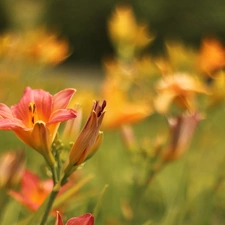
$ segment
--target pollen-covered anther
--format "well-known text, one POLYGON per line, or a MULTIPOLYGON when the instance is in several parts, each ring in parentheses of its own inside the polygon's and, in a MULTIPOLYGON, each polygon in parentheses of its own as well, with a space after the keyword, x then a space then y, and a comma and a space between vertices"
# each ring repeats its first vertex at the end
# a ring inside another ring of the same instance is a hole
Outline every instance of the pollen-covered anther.
POLYGON ((35 113, 36 107, 35 103, 31 102, 29 105, 29 110, 31 113, 35 113))
POLYGON ((31 102, 28 107, 29 111, 31 115, 31 121, 33 125, 35 122, 34 115, 36 110, 36 106, 35 103, 31 102))

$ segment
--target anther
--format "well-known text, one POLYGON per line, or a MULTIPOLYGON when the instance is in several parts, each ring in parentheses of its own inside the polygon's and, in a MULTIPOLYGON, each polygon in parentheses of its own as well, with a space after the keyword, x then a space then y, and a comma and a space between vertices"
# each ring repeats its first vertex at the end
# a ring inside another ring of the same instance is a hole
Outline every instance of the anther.
POLYGON ((33 112, 34 114, 36 107, 35 103, 32 103, 32 101, 29 105, 29 110, 32 114, 33 112))

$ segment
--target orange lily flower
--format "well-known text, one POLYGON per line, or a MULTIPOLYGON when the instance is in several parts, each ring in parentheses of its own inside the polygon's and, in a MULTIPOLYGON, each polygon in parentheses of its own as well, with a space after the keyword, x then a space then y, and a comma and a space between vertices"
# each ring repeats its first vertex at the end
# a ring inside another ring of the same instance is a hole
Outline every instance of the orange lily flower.
POLYGON ((165 76, 158 84, 157 89, 159 93, 155 100, 155 106, 156 110, 160 113, 166 113, 172 103, 176 103, 182 108, 189 110, 193 110, 195 106, 194 107, 194 102, 196 94, 200 93, 204 94, 208 94, 207 90, 206 89, 200 82, 189 75, 185 73, 177 73, 177 74, 165 76))
MULTIPOLYGON (((81 216, 71 218, 67 221, 66 225, 94 225, 94 216, 92 214, 88 213, 85 214, 81 216)), ((63 221, 62 220, 61 216, 58 211, 57 214, 57 219, 55 225, 64 225, 63 221)))
MULTIPOLYGON (((9 191, 9 195, 19 202, 27 208, 32 211, 36 211, 48 196, 51 192, 53 188, 53 183, 52 179, 41 180, 39 176, 28 170, 23 171, 23 176, 21 180, 21 188, 18 192, 13 190, 9 191)), ((63 187, 61 189, 58 195, 62 194, 62 193, 70 187, 71 187, 72 183, 73 182, 69 182, 63 187)))
POLYGON ((203 39, 201 47, 199 56, 198 65, 201 71, 206 73, 206 75, 211 76, 215 71, 224 67, 225 67, 225 47, 216 39, 210 38, 206 38, 204 39, 203 39))
POLYGON ((127 44, 131 46, 135 46, 137 48, 142 48, 146 46, 148 44, 154 39, 153 35, 149 34, 149 32, 146 25, 144 24, 138 24, 134 15, 132 8, 128 6, 118 6, 109 21, 108 26, 110 37, 111 37, 113 42, 117 44, 127 44))
POLYGON ((59 92, 53 96, 49 93, 41 89, 33 90, 29 87, 27 87, 22 98, 19 103, 15 105, 10 108, 4 104, 0 104, 0 130, 12 130, 23 142, 43 155, 47 163, 51 166, 54 164, 54 158, 51 151, 51 146, 54 139, 59 126, 60 122, 68 120, 76 117, 76 111, 72 109, 66 109, 76 89, 65 89, 59 92))
POLYGON ((137 100, 130 100, 124 91, 118 90, 117 86, 115 84, 114 86, 108 82, 105 87, 103 95, 107 99, 108 103, 109 103, 107 107, 108 107, 107 117, 104 119, 103 123, 103 127, 107 129, 111 129, 120 128, 122 125, 127 124, 131 124, 136 123, 141 121, 147 117, 152 114, 152 108, 150 104, 147 99, 137 100))
POLYGON ((53 183, 52 179, 44 180, 46 181, 41 181, 39 177, 31 172, 27 170, 25 170, 21 181, 21 189, 19 192, 15 191, 11 191, 9 192, 10 196, 11 196, 26 207, 32 211, 36 211, 39 207, 44 201, 50 193, 51 192, 53 187, 53 183))

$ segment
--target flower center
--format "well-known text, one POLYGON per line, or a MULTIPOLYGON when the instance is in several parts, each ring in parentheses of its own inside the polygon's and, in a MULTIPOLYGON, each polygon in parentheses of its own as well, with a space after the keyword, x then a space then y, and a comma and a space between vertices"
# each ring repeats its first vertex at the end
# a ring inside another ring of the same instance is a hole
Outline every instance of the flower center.
POLYGON ((35 117, 34 119, 36 108, 36 107, 35 103, 32 102, 30 103, 28 108, 29 108, 30 115, 31 117, 31 121, 33 125, 35 122, 35 117))

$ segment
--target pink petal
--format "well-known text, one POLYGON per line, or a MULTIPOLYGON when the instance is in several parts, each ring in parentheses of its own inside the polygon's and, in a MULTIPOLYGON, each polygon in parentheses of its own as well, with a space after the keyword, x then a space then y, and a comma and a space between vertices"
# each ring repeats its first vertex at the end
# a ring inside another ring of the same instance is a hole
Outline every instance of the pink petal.
POLYGON ((32 90, 29 86, 25 90, 23 95, 19 103, 11 107, 13 115, 17 118, 23 121, 28 127, 30 123, 30 114, 29 107, 30 103, 34 103, 38 117, 37 120, 42 120, 45 122, 47 122, 51 114, 52 110, 52 95, 49 95, 51 94, 40 89, 36 90, 32 90))
POLYGON ((38 189, 38 186, 40 182, 40 178, 36 175, 28 170, 25 170, 24 173, 22 180, 22 193, 29 198, 30 194, 32 197, 32 193, 34 192, 34 190, 38 189))
POLYGON ((76 90, 71 88, 67 88, 69 89, 65 89, 59 92, 53 96, 53 112, 59 109, 65 109, 68 105, 72 97, 76 90))
POLYGON ((63 225, 63 222, 60 214, 57 210, 57 217, 55 225, 63 225))
POLYGON ((14 130, 18 128, 24 128, 24 123, 23 125, 22 121, 18 120, 13 118, 14 119, 0 119, 0 129, 5 130, 14 130))
POLYGON ((40 121, 40 122, 35 123, 35 124, 32 131, 31 137, 30 137, 32 140, 34 148, 35 149, 43 155, 47 154, 50 150, 52 142, 49 140, 49 131, 44 123, 40 121))
POLYGON ((35 211, 39 208, 40 205, 31 201, 30 198, 29 198, 25 195, 24 195, 21 193, 11 190, 9 191, 9 195, 19 202, 26 207, 28 207, 30 210, 35 211))
POLYGON ((11 110, 8 106, 4 104, 0 104, 0 118, 6 119, 4 118, 11 118, 9 119, 13 118, 13 115, 11 110))
POLYGON ((77 112, 75 110, 71 109, 60 109, 56 111, 51 115, 51 117, 48 123, 49 124, 54 124, 52 123, 62 122, 76 117, 77 116, 77 112))
POLYGON ((94 225, 94 218, 92 214, 88 213, 86 214, 85 214, 81 216, 72 218, 67 221, 66 225, 94 225))

